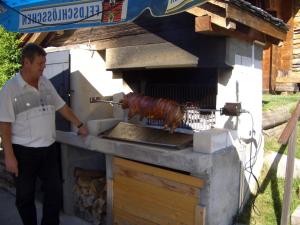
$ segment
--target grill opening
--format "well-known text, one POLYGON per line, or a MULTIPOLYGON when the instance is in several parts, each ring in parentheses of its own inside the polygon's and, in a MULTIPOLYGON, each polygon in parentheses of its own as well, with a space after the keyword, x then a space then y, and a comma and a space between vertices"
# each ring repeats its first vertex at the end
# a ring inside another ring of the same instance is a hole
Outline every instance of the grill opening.
MULTIPOLYGON (((123 78, 134 92, 140 93, 149 96, 156 98, 166 98, 174 100, 185 107, 183 107, 184 111, 184 120, 180 127, 180 128, 196 130, 196 131, 209 129, 213 127, 215 123, 215 112, 202 112, 198 109, 216 109, 217 83, 217 68, 186 68, 184 69, 163 69, 141 70, 135 70, 125 71, 123 74, 123 78)), ((147 119, 147 125, 159 126, 163 126, 163 121, 153 120, 147 119)))

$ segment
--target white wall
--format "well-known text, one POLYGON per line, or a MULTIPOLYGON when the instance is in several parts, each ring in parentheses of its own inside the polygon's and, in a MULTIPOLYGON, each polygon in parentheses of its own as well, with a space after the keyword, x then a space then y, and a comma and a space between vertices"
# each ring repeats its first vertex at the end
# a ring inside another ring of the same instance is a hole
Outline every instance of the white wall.
POLYGON ((262 53, 263 47, 259 45, 241 41, 231 38, 227 40, 227 63, 233 66, 233 70, 220 71, 218 77, 217 109, 223 107, 226 102, 242 102, 242 108, 250 113, 243 113, 238 117, 221 116, 217 115, 216 120, 216 127, 230 129, 232 137, 239 154, 240 158, 243 163, 244 168, 248 168, 245 171, 245 178, 253 191, 256 187, 255 179, 250 175, 250 171, 258 177, 262 168, 263 160, 263 147, 262 122, 262 53))
POLYGON ((85 45, 78 45, 71 48, 66 47, 54 48, 47 48, 46 52, 58 52, 65 50, 70 50, 70 77, 71 101, 70 105, 77 116, 84 122, 91 120, 109 118, 113 118, 113 108, 110 104, 100 103, 95 103, 91 104, 89 101, 89 97, 103 97, 109 98, 116 94, 121 92, 128 93, 130 90, 126 83, 123 82, 123 79, 115 78, 113 72, 109 71, 106 71, 105 56, 105 51, 99 52, 92 49, 91 46, 85 45))

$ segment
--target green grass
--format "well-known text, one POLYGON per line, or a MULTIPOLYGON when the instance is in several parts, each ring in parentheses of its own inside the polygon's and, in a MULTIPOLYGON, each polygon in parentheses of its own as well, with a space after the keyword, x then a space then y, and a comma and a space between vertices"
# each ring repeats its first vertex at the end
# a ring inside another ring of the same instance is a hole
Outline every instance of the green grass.
POLYGON ((263 95, 263 111, 273 110, 276 108, 286 106, 292 107, 295 106, 300 99, 300 93, 295 93, 297 94, 283 95, 273 95, 267 94, 263 95))
MULTIPOLYGON (((276 171, 273 170, 268 172, 265 168, 262 177, 265 178, 260 180, 260 193, 256 196, 252 195, 246 205, 242 214, 238 218, 238 222, 249 225, 273 225, 280 224, 281 213, 282 209, 283 196, 284 184, 284 179, 280 179, 276 177, 276 171)), ((294 179, 293 183, 292 200, 290 210, 290 214, 295 210, 300 201, 297 196, 297 191, 296 191, 300 184, 300 179, 294 179)))

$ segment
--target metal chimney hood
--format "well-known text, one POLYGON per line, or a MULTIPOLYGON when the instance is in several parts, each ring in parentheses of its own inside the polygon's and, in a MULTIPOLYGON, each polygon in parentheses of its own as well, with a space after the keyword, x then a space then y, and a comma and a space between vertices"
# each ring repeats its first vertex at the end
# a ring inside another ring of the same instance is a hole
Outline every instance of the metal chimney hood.
POLYGON ((171 68, 195 68, 199 67, 232 68, 225 63, 226 49, 226 38, 221 38, 215 39, 211 37, 208 37, 204 40, 194 41, 186 41, 181 45, 170 43, 170 42, 154 44, 131 46, 106 49, 106 66, 107 70, 137 69, 171 68))

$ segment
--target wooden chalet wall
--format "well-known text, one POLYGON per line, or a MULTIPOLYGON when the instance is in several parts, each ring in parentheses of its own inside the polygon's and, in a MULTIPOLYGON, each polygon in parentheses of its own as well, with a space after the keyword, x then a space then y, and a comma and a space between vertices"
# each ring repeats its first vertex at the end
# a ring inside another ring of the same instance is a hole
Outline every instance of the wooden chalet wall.
POLYGON ((290 72, 292 67, 293 55, 293 41, 294 31, 293 27, 294 21, 294 1, 298 0, 284 0, 286 1, 278 0, 265 0, 262 5, 264 10, 268 11, 273 15, 283 20, 290 28, 287 34, 286 40, 278 46, 276 45, 266 44, 263 59, 263 90, 266 92, 271 92, 275 91, 276 85, 276 78, 279 76, 283 77, 287 76, 290 72))

